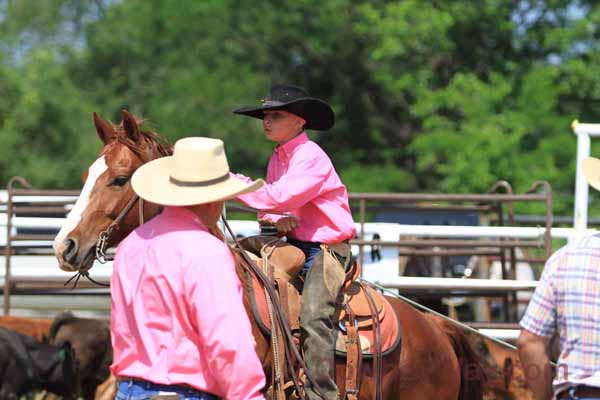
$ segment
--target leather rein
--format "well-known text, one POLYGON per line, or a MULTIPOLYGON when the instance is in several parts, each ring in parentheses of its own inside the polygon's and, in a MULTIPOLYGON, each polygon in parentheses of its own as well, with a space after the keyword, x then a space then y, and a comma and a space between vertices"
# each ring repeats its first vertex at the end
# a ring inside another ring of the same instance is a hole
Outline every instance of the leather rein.
POLYGON ((264 287, 271 300, 275 321, 278 325, 283 335, 284 341, 285 359, 288 367, 291 372, 291 376, 297 393, 301 399, 307 399, 301 388, 297 372, 293 365, 291 355, 295 358, 315 390, 322 399, 326 399, 326 397, 309 370, 295 345, 293 335, 286 321, 285 314, 278 300, 275 287, 267 276, 253 261, 246 253, 240 244, 224 216, 222 216, 222 220, 229 234, 233 239, 241 257, 244 259, 251 273, 255 274, 258 279, 264 287))

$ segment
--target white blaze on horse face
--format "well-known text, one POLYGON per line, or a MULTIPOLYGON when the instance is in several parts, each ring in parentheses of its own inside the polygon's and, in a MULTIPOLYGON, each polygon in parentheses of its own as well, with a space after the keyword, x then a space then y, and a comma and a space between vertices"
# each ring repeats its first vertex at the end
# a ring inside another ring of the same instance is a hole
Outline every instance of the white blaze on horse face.
POLYGON ((95 161, 90 167, 88 171, 88 177, 77 201, 68 215, 64 224, 55 239, 53 245, 56 257, 57 257, 60 263, 62 263, 62 254, 65 250, 64 241, 73 230, 79 223, 83 214, 87 207, 91 193, 98 179, 108 168, 104 155, 95 161))

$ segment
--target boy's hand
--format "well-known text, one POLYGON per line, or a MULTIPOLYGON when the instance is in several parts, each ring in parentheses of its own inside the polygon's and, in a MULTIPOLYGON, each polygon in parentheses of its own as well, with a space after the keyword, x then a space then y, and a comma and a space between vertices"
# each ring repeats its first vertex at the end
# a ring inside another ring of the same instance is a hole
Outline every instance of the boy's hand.
POLYGON ((280 233, 284 233, 284 234, 296 228, 298 225, 299 219, 293 216, 288 216, 290 217, 284 217, 278 220, 275 224, 278 232, 280 233))

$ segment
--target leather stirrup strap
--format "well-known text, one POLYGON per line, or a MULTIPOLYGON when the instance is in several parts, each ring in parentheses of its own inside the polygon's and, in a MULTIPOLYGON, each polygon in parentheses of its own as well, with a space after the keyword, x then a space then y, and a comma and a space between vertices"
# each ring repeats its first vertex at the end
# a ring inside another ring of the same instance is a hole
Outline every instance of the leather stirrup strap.
MULTIPOLYGON (((290 323, 290 313, 289 304, 288 287, 287 282, 282 278, 274 278, 276 286, 277 291, 279 295, 279 301, 282 307, 285 319, 290 323)), ((285 367, 285 360, 279 360, 283 370, 282 377, 286 383, 291 378, 290 374, 294 373, 286 368, 285 367)), ((280 348, 284 348, 283 337, 281 330, 277 330, 278 336, 278 340, 280 343, 280 348)), ((282 352, 280 356, 285 358, 285 352, 282 352)), ((283 388, 285 389, 285 383, 283 388)))
POLYGON ((139 200, 138 214, 139 220, 139 225, 141 225, 145 223, 144 218, 144 202, 143 198, 140 197, 139 200))
MULTIPOLYGON (((271 325, 271 340, 273 365, 272 370, 272 387, 274 399, 279 400, 285 400, 284 389, 284 367, 285 356, 282 342, 280 336, 280 332, 276 323, 274 314, 272 301, 277 301, 276 299, 272 299, 265 293, 271 325)), ((268 259, 270 252, 267 254, 261 250, 262 259, 263 263, 262 267, 263 271, 268 278, 270 282, 274 282, 274 270, 273 266, 269 264, 268 259)), ((278 293, 276 283, 274 286, 276 293, 278 293)))
POLYGON ((287 321, 291 324, 290 317, 290 308, 289 304, 288 285, 284 278, 279 277, 275 277, 274 279, 276 283, 278 291, 280 298, 280 303, 282 307, 283 312, 287 321))
POLYGON ((375 400, 382 400, 382 384, 383 366, 382 360, 383 356, 382 351, 382 346, 381 327, 375 303, 365 284, 361 282, 361 287, 366 297, 371 313, 373 321, 374 335, 373 364, 374 378, 376 382, 375 389, 375 400))
POLYGON ((346 371, 345 394, 345 398, 348 400, 357 400, 359 391, 358 380, 360 369, 361 347, 358 335, 358 330, 353 313, 349 305, 344 304, 347 315, 347 321, 345 322, 346 332, 346 350, 347 354, 346 359, 346 371))

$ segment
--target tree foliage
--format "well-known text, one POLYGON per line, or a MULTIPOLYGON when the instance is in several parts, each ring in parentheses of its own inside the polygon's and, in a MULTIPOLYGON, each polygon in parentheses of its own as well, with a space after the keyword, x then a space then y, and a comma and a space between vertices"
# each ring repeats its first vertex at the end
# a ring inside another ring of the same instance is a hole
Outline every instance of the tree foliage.
POLYGON ((539 0, 520 1, 418 0, 391 1, 373 0, 299 0, 293 1, 205 0, 201 1, 117 0, 0 0, 0 179, 4 184, 11 175, 24 175, 37 187, 79 187, 80 174, 99 148, 91 121, 92 110, 116 121, 123 107, 147 119, 149 125, 173 141, 182 136, 199 135, 223 138, 233 169, 255 176, 263 175, 271 145, 262 136, 259 121, 231 114, 234 107, 258 103, 273 82, 294 82, 332 103, 338 117, 331 132, 311 134, 331 156, 350 191, 483 192, 499 179, 507 180, 520 192, 537 180, 549 180, 557 194, 555 208, 558 213, 571 213, 575 168, 575 138, 569 130, 572 119, 600 122, 600 50, 598 46, 600 7, 595 1, 539 0))

